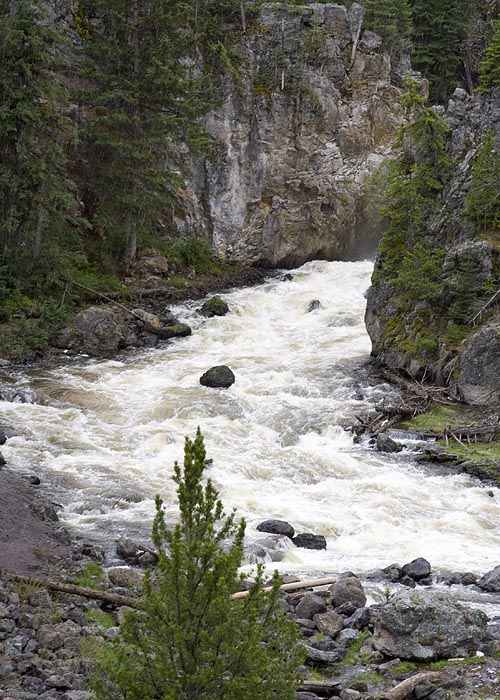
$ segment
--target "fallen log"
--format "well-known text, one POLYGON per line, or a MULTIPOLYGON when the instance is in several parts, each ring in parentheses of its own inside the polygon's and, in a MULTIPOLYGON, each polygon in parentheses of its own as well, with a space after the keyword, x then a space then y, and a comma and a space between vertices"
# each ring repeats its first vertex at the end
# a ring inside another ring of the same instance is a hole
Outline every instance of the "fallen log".
POLYGON ((299 691, 305 692, 309 692, 329 697, 333 694, 337 695, 336 691, 338 691, 340 687, 338 680, 334 679, 326 679, 323 681, 315 681, 307 680, 302 682, 298 688, 299 691))
POLYGON ((425 684, 433 684, 442 679, 442 673, 438 672, 421 672, 403 681, 388 691, 387 691, 382 695, 383 700, 408 700, 413 697, 413 692, 417 686, 425 684))
POLYGON ((91 588, 68 583, 59 582, 43 579, 6 573, 2 573, 2 576, 12 581, 59 592, 76 595, 90 599, 98 600, 118 606, 129 606, 135 608, 141 608, 141 604, 140 599, 91 588))
MULTIPOLYGON (((131 607, 141 609, 141 599, 73 584, 53 581, 45 579, 36 578, 6 573, 1 574, 9 580, 33 586, 55 591, 81 596, 89 599, 93 599, 119 606, 125 605, 131 607)), ((336 582, 336 578, 328 577, 326 578, 283 584, 278 588, 284 591, 301 589, 332 584, 336 582)), ((241 591, 231 595, 230 600, 247 597, 250 591, 241 591)), ((273 586, 263 587, 263 592, 269 592, 273 590, 273 586)))
MULTIPOLYGON (((337 579, 335 578, 328 577, 319 579, 283 584, 278 589, 285 591, 316 587, 336 583, 337 579)), ((249 595, 249 591, 241 591, 231 595, 229 599, 239 599, 249 595)), ((273 590, 273 586, 263 587, 263 592, 270 592, 273 590)))

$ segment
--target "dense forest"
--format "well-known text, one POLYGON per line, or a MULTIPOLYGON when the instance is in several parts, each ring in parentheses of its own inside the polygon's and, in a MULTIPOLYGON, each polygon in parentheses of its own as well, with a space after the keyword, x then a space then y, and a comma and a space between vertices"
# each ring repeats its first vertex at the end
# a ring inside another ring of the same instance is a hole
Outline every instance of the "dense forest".
MULTIPOLYGON (((258 30, 259 3, 240 0, 141 3, 136 0, 100 0, 63 3, 63 8, 37 0, 1 0, 0 5, 0 320, 3 324, 3 346, 16 353, 16 338, 23 334, 32 348, 42 348, 52 331, 84 298, 86 289, 125 295, 134 293, 123 284, 124 275, 139 246, 156 246, 179 264, 204 270, 210 267, 210 242, 194 229, 180 239, 171 224, 182 183, 179 164, 186 154, 209 155, 212 145, 204 129, 204 117, 220 102, 226 75, 237 81, 241 61, 234 47, 236 37, 258 30)), ((406 134, 417 143, 417 164, 399 159, 392 169, 383 209, 392 228, 415 229, 415 241, 428 204, 440 190, 447 161, 443 138, 445 126, 429 105, 444 103, 458 85, 470 92, 489 92, 499 84, 500 26, 496 2, 464 0, 364 0, 365 28, 380 34, 390 56, 412 53, 412 66, 428 80, 430 103, 426 104, 409 87, 405 107, 412 122, 406 134), (481 11, 473 34, 467 29, 481 11)), ((498 225, 500 204, 490 180, 500 169, 491 133, 485 139, 474 170, 474 185, 467 202, 467 215, 476 227, 498 225)), ((433 253, 426 250, 421 266, 433 273, 433 253)), ((398 273, 398 284, 406 285, 405 266, 398 273)), ((427 281, 426 295, 432 294, 432 273, 427 281)), ((411 254, 418 257, 424 253, 416 244, 411 254)))

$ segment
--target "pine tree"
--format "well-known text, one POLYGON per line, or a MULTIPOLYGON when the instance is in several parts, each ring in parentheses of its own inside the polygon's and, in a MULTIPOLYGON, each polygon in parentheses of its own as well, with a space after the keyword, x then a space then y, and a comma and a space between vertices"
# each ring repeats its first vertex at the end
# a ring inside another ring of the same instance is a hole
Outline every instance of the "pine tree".
POLYGON ((470 189, 465 201, 465 213, 467 218, 477 230, 492 229, 500 229, 500 192, 499 188, 500 176, 500 154, 495 142, 494 131, 490 128, 486 132, 483 142, 478 150, 472 170, 470 189))
POLYGON ((154 571, 146 575, 142 602, 143 612, 130 612, 120 629, 120 634, 102 656, 103 676, 93 684, 98 700, 121 698, 128 700, 253 700, 291 700, 295 698, 296 670, 301 656, 297 649, 296 625, 282 613, 278 592, 279 580, 275 574, 271 593, 263 592, 262 570, 258 571, 247 598, 231 601, 229 596, 237 590, 243 578, 237 573, 242 557, 245 526, 244 521, 236 522, 234 513, 227 515, 211 481, 202 484, 203 473, 208 463, 202 436, 199 430, 194 440, 186 439, 183 469, 175 462, 173 479, 177 485, 180 520, 172 529, 167 526, 162 501, 157 497, 157 510, 153 528, 153 539, 159 554, 159 561, 154 571))
POLYGON ((388 48, 393 49, 407 48, 411 34, 412 28, 411 10, 407 0, 364 0, 365 12, 364 24, 366 28, 375 32, 384 38, 388 48))
POLYGON ((42 291, 57 283, 70 261, 70 240, 75 234, 71 221, 71 209, 75 207, 74 188, 65 171, 66 157, 65 148, 76 133, 71 121, 60 113, 66 98, 66 92, 55 75, 63 67, 57 52, 62 43, 60 35, 47 24, 42 4, 36 0, 1 0, 0 6, 0 259, 6 267, 9 287, 42 291))
POLYGON ((472 6, 472 0, 412 0, 413 34, 414 52, 412 60, 413 67, 420 71, 429 81, 430 98, 432 102, 445 102, 458 83, 460 68, 463 61, 461 39, 469 18, 472 6))
POLYGON ((488 93, 493 89, 500 86, 500 20, 495 23, 495 31, 492 38, 487 46, 485 58, 480 65, 480 81, 479 92, 488 93))
POLYGON ((208 76, 210 66, 221 52, 224 18, 239 9, 239 3, 231 0, 222 3, 208 2, 158 0, 154 3, 143 3, 138 0, 98 0, 87 4, 88 23, 91 29, 86 48, 87 72, 93 87, 89 96, 91 121, 90 125, 89 174, 97 199, 96 227, 109 242, 112 249, 130 259, 134 258, 138 237, 141 233, 154 234, 165 227, 165 214, 175 198, 175 190, 181 182, 177 160, 180 156, 173 143, 185 142, 192 153, 201 152, 209 145, 200 118, 215 104, 217 80, 208 76))

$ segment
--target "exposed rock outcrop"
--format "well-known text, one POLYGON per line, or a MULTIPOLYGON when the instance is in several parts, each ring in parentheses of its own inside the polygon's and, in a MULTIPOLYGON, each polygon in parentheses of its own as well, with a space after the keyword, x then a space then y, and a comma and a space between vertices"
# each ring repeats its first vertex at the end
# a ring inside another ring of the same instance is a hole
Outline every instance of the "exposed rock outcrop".
MULTIPOLYGON (((363 7, 355 3, 350 7, 319 3, 297 6, 275 3, 263 5, 244 35, 233 48, 238 57, 239 82, 226 82, 224 103, 209 115, 206 126, 214 141, 213 156, 186 169, 183 211, 178 211, 174 223, 180 236, 194 230, 203 231, 212 239, 216 254, 225 259, 269 266, 298 264, 314 258, 351 258, 374 250, 380 231, 380 217, 366 210, 364 192, 367 177, 389 152, 391 143, 403 119, 397 103, 402 91, 392 80, 393 68, 390 57, 382 51, 380 37, 362 29, 363 7)), ((408 71, 403 60, 397 70, 408 71)))

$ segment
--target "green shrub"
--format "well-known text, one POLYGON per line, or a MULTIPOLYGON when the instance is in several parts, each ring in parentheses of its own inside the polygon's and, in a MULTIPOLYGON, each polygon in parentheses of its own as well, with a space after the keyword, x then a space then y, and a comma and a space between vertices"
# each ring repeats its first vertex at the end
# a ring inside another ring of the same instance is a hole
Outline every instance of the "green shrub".
POLYGON ((294 700, 298 666, 303 655, 297 651, 297 627, 281 610, 278 575, 273 578, 271 592, 265 594, 262 571, 259 567, 246 598, 231 601, 230 595, 239 589, 243 577, 237 573, 242 561, 245 521, 236 522, 234 512, 227 516, 211 481, 202 484, 203 473, 208 463, 202 436, 199 430, 194 440, 186 439, 183 469, 175 462, 173 478, 176 484, 180 514, 179 523, 172 528, 167 527, 162 500, 157 497, 152 536, 160 558, 155 570, 146 574, 141 602, 142 610, 129 612, 117 638, 99 655, 102 675, 92 683, 98 700, 122 698, 128 700, 241 700, 294 700))

